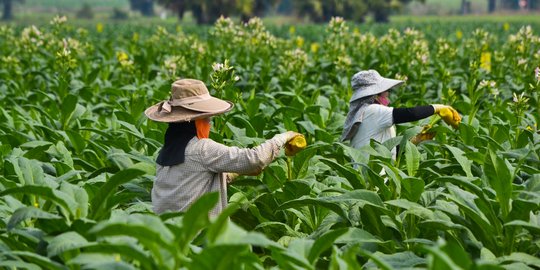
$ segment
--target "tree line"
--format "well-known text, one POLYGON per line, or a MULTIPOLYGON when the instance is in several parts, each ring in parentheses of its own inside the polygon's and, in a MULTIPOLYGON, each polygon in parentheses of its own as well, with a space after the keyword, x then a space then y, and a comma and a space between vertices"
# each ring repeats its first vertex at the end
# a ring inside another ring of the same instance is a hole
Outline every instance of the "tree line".
MULTIPOLYGON (((326 22, 333 16, 340 16, 350 21, 363 22, 367 14, 371 13, 376 22, 385 22, 393 11, 398 10, 411 1, 425 2, 425 0, 129 0, 131 9, 139 12, 144 16, 155 16, 154 5, 160 5, 170 10, 182 19, 185 13, 191 12, 198 24, 211 24, 221 16, 239 16, 244 22, 252 17, 262 17, 271 12, 283 13, 308 18, 315 23, 326 22)), ((487 10, 491 13, 498 9, 517 9, 540 10, 540 0, 486 0, 487 10)), ((21 3, 25 0, 0 0, 2 11, 2 20, 13 19, 13 5, 17 2, 21 3)), ((471 0, 461 0, 461 13, 466 14, 471 12, 471 0)))
MULTIPOLYGON (((172 0, 155 0, 154 2, 172 10, 181 20, 187 11, 191 11, 198 24, 205 24, 212 23, 221 16, 239 16, 241 20, 245 21, 252 17, 261 17, 265 15, 270 11, 285 13, 302 17, 307 17, 312 21, 317 23, 330 21, 330 17, 339 16, 352 21, 362 22, 368 13, 373 13, 376 22, 382 22, 388 21, 388 17, 393 10, 397 10, 409 2, 414 1, 424 2, 426 0, 287 0, 172 0)), ((131 6, 134 10, 138 10, 144 15, 149 15, 153 14, 152 6, 147 4, 154 0, 130 0, 131 6)))
MULTIPOLYGON (((254 16, 261 17, 271 11, 276 11, 302 17, 307 17, 314 22, 327 22, 332 16, 340 16, 350 21, 363 22, 367 14, 371 13, 376 22, 386 22, 392 12, 398 10, 411 1, 425 2, 425 0, 130 0, 132 9, 140 11, 145 16, 153 16, 153 1, 171 10, 181 19, 187 11, 191 11, 198 24, 212 23, 221 16, 238 16, 244 21, 254 16)), ((540 10, 540 0, 486 0, 488 13, 492 13, 498 9, 517 9, 540 10)), ((471 13, 471 0, 461 0, 461 14, 471 13)))

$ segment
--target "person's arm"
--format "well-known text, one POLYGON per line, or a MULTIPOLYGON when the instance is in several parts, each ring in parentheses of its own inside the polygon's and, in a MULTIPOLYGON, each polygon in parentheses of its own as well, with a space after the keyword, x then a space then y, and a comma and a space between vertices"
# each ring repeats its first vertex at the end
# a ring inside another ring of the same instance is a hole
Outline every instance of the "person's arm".
POLYGON ((415 121, 431 116, 435 113, 434 107, 431 105, 427 105, 425 106, 420 106, 408 108, 394 108, 392 112, 393 119, 393 123, 396 124, 415 121))
POLYGON ((200 141, 201 146, 199 150, 200 161, 211 171, 216 173, 227 172, 242 174, 251 174, 260 172, 278 156, 280 150, 287 141, 294 137, 298 133, 292 132, 286 132, 274 136, 273 138, 266 141, 260 145, 253 148, 247 148, 229 147, 209 139, 204 139, 200 141))

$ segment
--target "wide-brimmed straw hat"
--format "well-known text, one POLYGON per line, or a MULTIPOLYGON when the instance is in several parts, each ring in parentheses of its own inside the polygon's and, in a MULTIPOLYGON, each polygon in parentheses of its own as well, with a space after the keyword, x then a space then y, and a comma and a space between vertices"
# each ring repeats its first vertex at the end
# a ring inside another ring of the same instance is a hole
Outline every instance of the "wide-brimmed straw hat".
POLYGON ((169 100, 166 100, 152 106, 145 110, 145 114, 149 119, 160 122, 184 122, 207 117, 224 113, 231 110, 234 106, 231 102, 219 99, 211 96, 206 86, 202 81, 193 79, 182 79, 174 82, 171 88, 171 96, 169 100))
POLYGON ((386 91, 392 88, 400 85, 404 83, 404 81, 386 78, 382 77, 376 70, 367 70, 361 71, 353 75, 351 82, 353 93, 350 102, 366 97, 378 94, 386 91))

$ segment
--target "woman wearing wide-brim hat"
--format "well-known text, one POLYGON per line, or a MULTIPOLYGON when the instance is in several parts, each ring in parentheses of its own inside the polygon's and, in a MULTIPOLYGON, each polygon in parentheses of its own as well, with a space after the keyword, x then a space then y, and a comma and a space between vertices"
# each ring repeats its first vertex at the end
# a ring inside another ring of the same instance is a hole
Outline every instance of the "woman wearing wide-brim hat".
POLYGON ((208 192, 218 191, 220 195, 220 201, 210 214, 215 215, 219 214, 227 205, 227 184, 229 180, 225 173, 250 174, 255 174, 260 172, 277 157, 281 149, 288 141, 299 134, 291 131, 276 135, 255 148, 247 148, 229 147, 214 141, 208 138, 211 126, 210 117, 230 111, 233 107, 232 103, 211 96, 203 82, 195 79, 181 79, 172 84, 170 99, 152 106, 145 111, 146 116, 152 120, 169 124, 165 134, 164 144, 157 158, 157 165, 156 178, 152 190, 152 202, 154 210, 158 214, 168 211, 184 211, 201 196, 208 192))
MULTIPOLYGON (((455 128, 459 125, 461 118, 456 110, 450 106, 437 104, 407 108, 397 108, 389 107, 389 90, 401 85, 404 81, 382 77, 376 70, 364 70, 353 75, 351 82, 353 92, 348 113, 341 138, 342 141, 350 140, 351 146, 356 148, 360 148, 370 143, 371 138, 372 139, 381 143, 396 136, 395 128, 394 124, 416 121, 430 116, 434 114, 439 114, 444 121, 455 128)), ((423 140, 433 138, 434 134, 426 133, 415 137, 413 142, 417 143, 423 140)), ((396 149, 391 149, 394 159, 396 155, 396 149)))

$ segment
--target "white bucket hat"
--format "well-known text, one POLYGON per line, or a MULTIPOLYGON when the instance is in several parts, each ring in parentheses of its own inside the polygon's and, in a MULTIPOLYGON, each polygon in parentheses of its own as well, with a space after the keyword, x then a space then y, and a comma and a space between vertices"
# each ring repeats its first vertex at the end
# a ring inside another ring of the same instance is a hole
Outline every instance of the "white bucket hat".
POLYGON ((219 99, 211 96, 206 86, 202 81, 193 79, 182 79, 174 82, 171 88, 171 96, 169 100, 166 100, 152 106, 145 110, 145 114, 149 119, 160 122, 185 122, 200 118, 204 118, 215 115, 221 114, 231 110, 233 106, 231 102, 219 99))
POLYGON ((378 94, 386 91, 392 88, 400 85, 404 83, 404 81, 386 78, 382 77, 376 70, 366 70, 364 71, 360 71, 353 75, 351 82, 353 93, 350 102, 366 97, 378 94))

